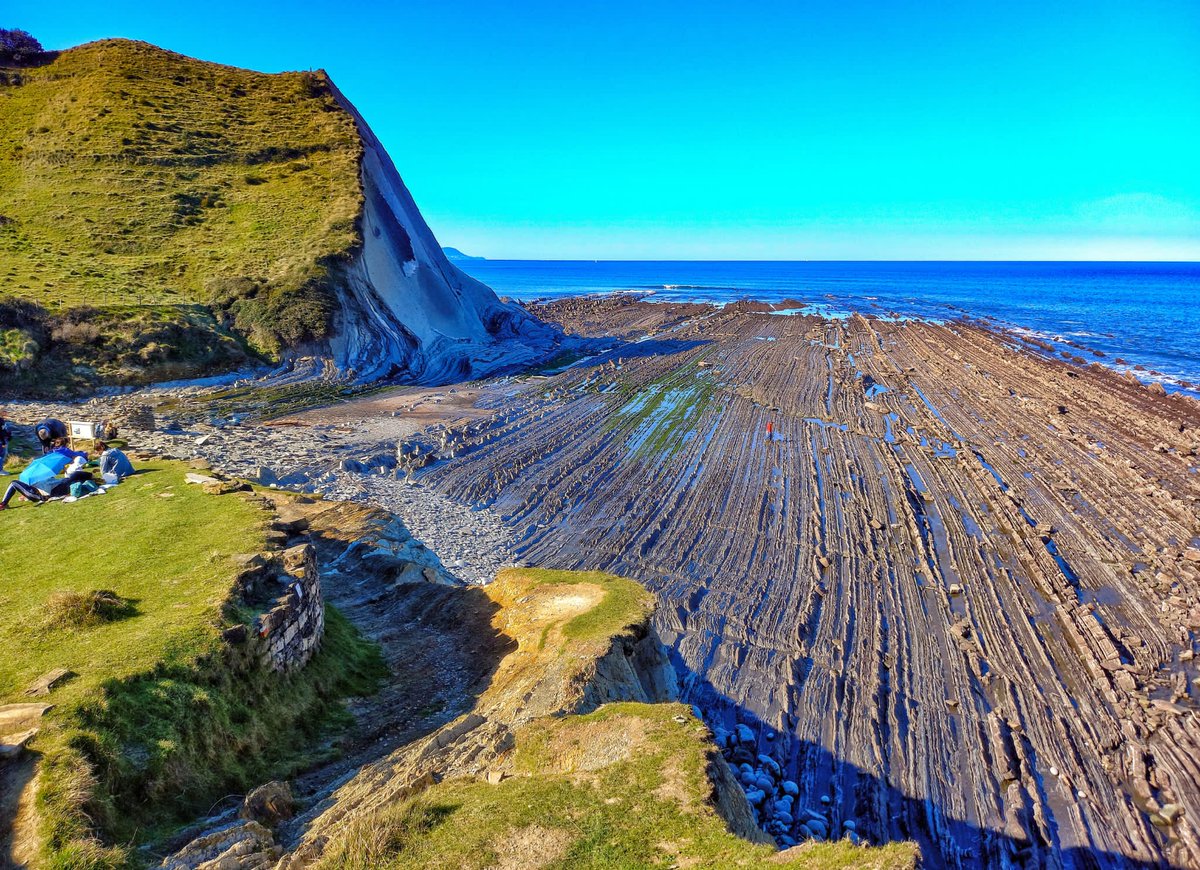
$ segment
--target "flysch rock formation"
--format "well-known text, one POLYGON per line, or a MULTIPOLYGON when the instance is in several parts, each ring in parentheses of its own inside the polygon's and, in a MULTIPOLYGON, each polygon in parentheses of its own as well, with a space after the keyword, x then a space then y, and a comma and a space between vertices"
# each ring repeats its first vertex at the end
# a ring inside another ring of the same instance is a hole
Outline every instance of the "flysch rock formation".
POLYGON ((415 383, 444 383, 519 368, 550 355, 562 333, 528 314, 520 305, 501 302, 490 288, 462 272, 449 261, 422 216, 383 145, 354 106, 331 82, 330 87, 339 104, 353 117, 363 143, 361 175, 364 201, 361 217, 362 246, 347 263, 334 265, 339 308, 329 350, 336 367, 362 381, 394 376, 415 383))
POLYGON ((661 597, 655 625, 684 677, 684 700, 700 705, 755 803, 757 818, 781 843, 818 834, 847 826, 872 843, 916 839, 927 867, 1119 867, 1200 866, 1197 634, 1200 630, 1200 404, 1129 377, 1031 349, 1019 337, 971 322, 941 324, 773 315, 749 306, 683 306, 583 298, 534 310, 584 334, 614 336, 626 343, 554 376, 490 381, 461 392, 406 389, 298 417, 285 426, 189 424, 150 436, 175 450, 246 467, 291 456, 276 471, 319 464, 330 471, 303 484, 365 500, 411 499, 424 523, 420 536, 430 543, 452 523, 482 520, 518 561, 564 568, 596 568, 636 577, 661 597), (435 455, 405 484, 415 443, 435 455), (393 459, 387 464, 343 460, 376 457, 387 438, 393 459))
POLYGON ((22 332, 7 363, 0 395, 44 395, 169 379, 263 373, 261 350, 287 372, 368 381, 387 376, 414 383, 443 383, 521 366, 553 353, 561 334, 453 266, 434 237, 380 141, 350 101, 321 72, 268 75, 199 61, 140 42, 112 38, 46 55, 43 63, 3 74, 5 120, 13 130, 39 129, 36 153, 0 153, 0 175, 14 180, 0 188, 7 242, 1 245, 9 279, 0 295, 45 307, 4 314, 6 326, 22 332), (71 246, 55 251, 49 226, 70 223, 71 246), (113 307, 133 299, 141 306, 135 318, 113 307), (102 114, 106 122, 90 136, 76 136, 102 114), (42 117, 49 105, 72 106, 71 111, 42 117), (64 326, 88 323, 78 335, 64 326), (113 213, 108 196, 124 205, 113 213), (247 175, 230 167, 255 166, 247 175))
POLYGON ((599 568, 638 578, 662 597, 657 625, 684 675, 684 699, 700 705, 738 762, 762 824, 796 840, 814 836, 807 810, 823 811, 838 828, 848 818, 869 842, 914 838, 930 867, 1139 867, 1200 865, 1200 795, 1197 644, 1200 618, 1200 404, 1102 369, 1031 352, 1015 337, 970 323, 938 324, 770 315, 746 306, 688 310, 618 299, 582 299, 552 304, 542 314, 574 329, 624 334, 659 318, 652 340, 633 342, 515 395, 493 395, 491 425, 473 423, 471 451, 420 471, 417 481, 459 501, 501 515, 519 538, 516 559, 562 568, 599 568), (764 755, 798 786, 792 802, 758 788, 764 755))

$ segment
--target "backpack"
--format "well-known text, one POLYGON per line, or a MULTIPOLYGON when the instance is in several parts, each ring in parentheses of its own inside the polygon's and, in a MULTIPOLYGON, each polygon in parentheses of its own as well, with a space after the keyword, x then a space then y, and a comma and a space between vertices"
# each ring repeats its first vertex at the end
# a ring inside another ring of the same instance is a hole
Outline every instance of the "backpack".
POLYGON ((70 488, 70 495, 77 498, 92 494, 99 488, 95 482, 90 480, 86 480, 73 483, 70 488))

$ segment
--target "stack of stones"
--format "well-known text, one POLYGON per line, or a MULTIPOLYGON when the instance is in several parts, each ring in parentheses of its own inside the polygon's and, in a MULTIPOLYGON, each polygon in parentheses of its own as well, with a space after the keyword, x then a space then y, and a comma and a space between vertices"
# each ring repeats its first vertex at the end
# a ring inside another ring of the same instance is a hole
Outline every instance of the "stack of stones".
POLYGON ((276 601, 275 605, 259 617, 257 622, 258 634, 265 642, 266 653, 276 671, 290 671, 304 666, 320 646, 324 628, 324 606, 315 549, 309 541, 284 550, 281 556, 283 571, 277 579, 287 587, 287 592, 276 601))
POLYGON ((799 787, 794 781, 784 778, 781 766, 772 756, 757 752, 758 739, 753 728, 740 722, 732 732, 719 728, 715 732, 716 741, 740 782, 758 824, 784 848, 795 846, 802 840, 827 840, 842 837, 856 843, 862 842, 853 819, 844 819, 839 828, 832 822, 829 796, 821 796, 822 811, 799 806, 799 787))
MULTIPOLYGON (((324 629, 324 603, 315 549, 309 541, 286 548, 277 556, 251 555, 244 558, 238 581, 240 594, 247 600, 259 598, 269 590, 284 587, 285 591, 256 619, 254 629, 258 651, 274 671, 289 672, 304 667, 320 646, 324 629)), ((235 626, 224 633, 227 642, 240 645, 250 640, 250 633, 246 626, 235 626)))

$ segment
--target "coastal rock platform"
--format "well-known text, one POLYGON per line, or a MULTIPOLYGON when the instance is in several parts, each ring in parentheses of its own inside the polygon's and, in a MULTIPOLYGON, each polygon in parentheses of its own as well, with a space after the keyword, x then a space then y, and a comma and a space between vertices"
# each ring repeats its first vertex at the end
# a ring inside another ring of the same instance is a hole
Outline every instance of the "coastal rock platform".
MULTIPOLYGON (((1082 347, 1069 359, 988 324, 778 315, 767 305, 682 306, 618 297, 589 297, 533 306, 533 313, 579 335, 608 340, 610 349, 557 371, 441 389, 401 388, 264 424, 220 418, 197 396, 166 410, 176 423, 137 439, 250 477, 265 465, 281 486, 386 505, 463 581, 483 582, 505 563, 602 570, 636 578, 660 598, 654 624, 683 680, 682 700, 700 708, 753 797, 757 821, 781 842, 849 832, 869 843, 916 840, 929 866, 1200 866, 1199 670, 1194 657, 1200 622, 1200 404, 1087 361, 1082 347)), ((54 409, 27 406, 16 417, 54 409)))
MULTIPOLYGON (((498 513, 519 537, 516 558, 552 567, 605 569, 640 579, 663 600, 657 627, 684 676, 684 696, 727 734, 750 728, 758 748, 798 785, 790 835, 800 831, 804 808, 818 810, 837 831, 848 818, 871 843, 913 837, 934 866, 1196 866, 1200 861, 1200 735, 1195 713, 1200 677, 1193 656, 1200 616, 1200 405, 1106 370, 1038 352, 1011 335, 965 321, 946 324, 775 315, 751 304, 699 310, 612 298, 559 301, 537 311, 569 328, 626 337, 660 318, 651 338, 626 344, 497 405, 492 426, 473 435, 480 444, 453 461, 432 465, 418 479, 454 499, 498 513)), ((781 817, 764 803, 759 821, 781 817)))

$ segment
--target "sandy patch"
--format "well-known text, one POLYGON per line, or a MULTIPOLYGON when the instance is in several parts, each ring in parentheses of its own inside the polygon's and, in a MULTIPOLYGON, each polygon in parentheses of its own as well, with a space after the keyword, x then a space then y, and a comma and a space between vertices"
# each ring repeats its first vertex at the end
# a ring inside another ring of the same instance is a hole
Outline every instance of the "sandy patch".
POLYGON ((567 831, 535 825, 530 825, 523 828, 513 829, 499 839, 495 845, 499 861, 492 866, 492 870, 538 870, 558 861, 564 857, 573 841, 573 836, 567 831))

